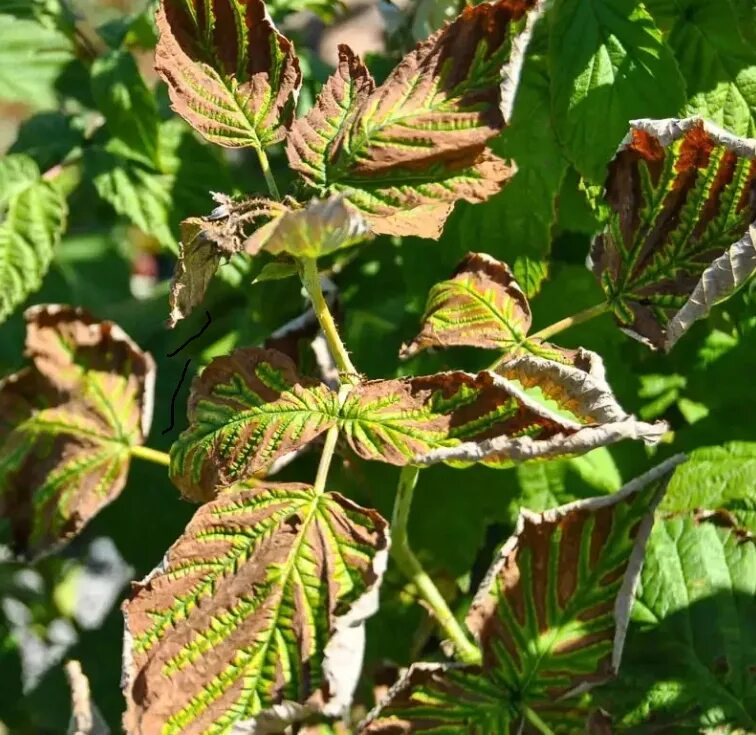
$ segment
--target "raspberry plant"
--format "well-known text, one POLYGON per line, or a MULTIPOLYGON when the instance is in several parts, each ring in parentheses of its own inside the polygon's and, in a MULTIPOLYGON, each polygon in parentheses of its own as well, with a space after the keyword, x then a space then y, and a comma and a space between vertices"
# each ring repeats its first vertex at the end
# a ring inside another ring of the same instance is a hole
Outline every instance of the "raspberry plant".
MULTIPOLYGON (((299 49, 277 25, 297 4, 256 0, 160 0, 146 12, 93 29, 56 2, 2 9, 1 20, 24 53, 50 51, 37 79, 0 72, 0 88, 10 100, 36 89, 66 104, 28 119, 0 166, 0 312, 10 344, 19 344, 19 308, 58 271, 74 304, 37 303, 24 309, 25 363, 12 358, 0 387, 0 499, 7 580, 3 585, 6 659, 20 651, 26 696, 1 713, 18 732, 54 731, 68 713, 36 714, 21 609, 74 620, 84 542, 96 531, 144 548, 128 559, 148 571, 123 600, 122 727, 129 733, 460 733, 749 732, 756 727, 754 442, 733 408, 751 399, 742 384, 752 354, 752 278, 756 259, 756 59, 751 50, 753 10, 747 3, 532 0, 420 3, 387 11, 396 29, 377 80, 355 50, 339 45, 335 71, 321 77, 311 51, 299 49), (122 303, 111 298, 110 251, 85 238, 71 251, 70 239, 100 222, 134 245, 152 282, 146 294, 135 276, 122 303), (88 86, 49 90, 56 52, 88 86), (154 45, 157 92, 144 81, 131 51, 154 45), (116 511, 142 485, 136 525, 119 524, 116 511), (175 255, 170 286, 154 275, 164 251, 175 255), (167 479, 197 510, 158 497, 167 479), (180 431, 184 376, 197 358, 180 431), (170 412, 170 424, 157 436, 152 417, 170 412), (204 312, 207 321, 197 336, 185 328, 204 312), (407 37, 429 26, 431 33, 407 49, 407 37), (152 545, 172 540, 160 563, 152 545)), ((105 733, 119 715, 82 634, 78 655, 65 665, 72 694, 70 733, 105 733)), ((339 9, 313 0, 304 8, 332 20, 339 9)))

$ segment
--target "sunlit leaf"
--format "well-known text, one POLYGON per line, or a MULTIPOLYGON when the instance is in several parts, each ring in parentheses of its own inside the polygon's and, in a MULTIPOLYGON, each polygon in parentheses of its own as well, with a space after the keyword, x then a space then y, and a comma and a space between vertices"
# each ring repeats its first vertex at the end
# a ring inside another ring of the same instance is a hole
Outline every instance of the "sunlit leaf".
POLYGON ((338 70, 325 85, 310 114, 294 123, 287 147, 290 165, 320 191, 342 191, 364 213, 377 233, 437 236, 450 205, 458 200, 481 201, 495 193, 514 170, 484 147, 487 141, 500 131, 509 113, 526 43, 537 12, 537 0, 501 0, 465 8, 460 16, 407 54, 382 85, 376 87, 365 66, 347 47, 341 46, 338 70), (407 209, 423 208, 421 216, 408 220, 407 209))
POLYGON ((299 377, 292 360, 273 350, 241 349, 228 356, 215 359, 193 385, 188 412, 190 426, 173 445, 171 452, 171 477, 187 498, 198 500, 212 498, 219 488, 265 471, 274 461, 312 442, 331 427, 338 424, 351 448, 362 458, 398 465, 483 462, 499 467, 527 459, 577 454, 627 438, 656 442, 665 429, 665 424, 644 424, 623 412, 600 375, 536 358, 522 358, 506 365, 505 377, 485 371, 476 375, 454 372, 395 380, 372 380, 354 387, 341 405, 336 392, 322 383, 299 377), (535 384, 556 409, 524 392, 535 384))
POLYGON ((613 212, 606 229, 595 241, 592 252, 593 268, 620 325, 638 338, 654 347, 670 349, 695 321, 706 316, 715 304, 729 297, 756 270, 756 145, 750 140, 736 138, 694 117, 684 120, 634 120, 630 132, 610 166, 605 197, 613 212))
POLYGON ((650 731, 746 733, 756 730, 756 642, 753 635, 753 622, 756 617, 756 543, 753 537, 719 516, 705 518, 679 517, 657 522, 650 537, 619 679, 608 688, 595 691, 599 703, 613 715, 613 733, 641 733, 650 731))
POLYGON ((0 321, 4 320, 31 293, 39 288, 47 271, 66 224, 68 209, 64 198, 52 183, 43 180, 33 160, 21 154, 6 156, 0 163, 0 216, 2 220, 0 224, 0 321))
POLYGON ((363 730, 368 733, 437 733, 482 732, 505 735, 521 732, 529 709, 555 732, 581 732, 588 712, 574 697, 615 675, 619 667, 629 615, 655 508, 679 456, 657 467, 610 496, 583 500, 538 514, 522 511, 514 535, 505 543, 481 585, 465 622, 482 649, 482 666, 414 664, 377 709, 369 715, 363 730))
POLYGON ((131 447, 143 443, 149 430, 152 414, 154 364, 150 355, 143 353, 115 323, 96 321, 82 310, 56 306, 42 306, 27 310, 27 351, 34 365, 0 382, 0 514, 11 523, 9 544, 18 555, 35 556, 77 535, 90 519, 122 491, 128 471, 131 447))
POLYGON ((195 0, 162 0, 157 13, 157 24, 160 36, 156 51, 156 69, 168 85, 173 109, 210 141, 224 146, 264 148, 282 140, 292 119, 301 82, 299 63, 291 42, 276 30, 261 0, 230 0, 209 4, 195 0))
POLYGON ((128 634, 125 659, 126 729, 133 733, 229 732, 236 722, 251 726, 246 732, 282 732, 286 724, 318 711, 338 716, 348 707, 361 668, 364 639, 363 621, 376 610, 378 589, 386 562, 388 542, 387 523, 374 511, 364 509, 335 493, 316 494, 311 486, 296 484, 235 486, 199 509, 178 541, 170 548, 162 565, 135 587, 133 597, 123 605, 128 634))

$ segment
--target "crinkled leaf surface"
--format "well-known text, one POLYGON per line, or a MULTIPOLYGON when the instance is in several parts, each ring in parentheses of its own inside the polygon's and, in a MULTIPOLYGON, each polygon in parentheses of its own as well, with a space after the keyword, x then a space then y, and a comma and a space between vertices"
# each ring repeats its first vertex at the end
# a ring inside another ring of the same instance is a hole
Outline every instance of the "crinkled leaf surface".
MULTIPOLYGON (((233 487, 200 509, 167 554, 163 564, 138 585, 124 607, 128 635, 125 661, 127 709, 125 724, 130 734, 226 732, 239 721, 268 718, 299 719, 315 710, 338 715, 348 706, 361 666, 364 637, 362 622, 376 610, 378 586, 385 566, 388 544, 387 524, 376 512, 362 508, 335 493, 316 494, 312 487, 293 483, 233 487), (275 712, 269 708, 285 704, 275 712)), ((277 728, 250 732, 280 732, 286 725, 277 728)))
POLYGON ((619 680, 609 688, 596 691, 598 702, 613 714, 614 732, 649 732, 650 728, 678 732, 753 732, 756 728, 756 640, 753 633, 753 622, 756 617, 756 543, 753 537, 732 526, 727 520, 716 516, 707 518, 679 517, 657 522, 650 538, 619 680))
POLYGON ((47 271, 66 224, 68 209, 65 199, 52 183, 43 181, 34 161, 23 154, 13 154, 5 157, 0 163, 0 218, 0 321, 2 321, 33 292, 39 288, 47 271))
POLYGON ((168 85, 173 109, 210 141, 228 147, 266 147, 282 140, 292 119, 301 82, 299 63, 291 43, 275 29, 262 0, 220 0, 211 4, 195 0, 162 0, 157 13, 157 24, 160 36, 156 51, 156 69, 168 85))
POLYGON ((292 360, 277 351, 250 348, 213 360, 193 385, 188 408, 189 426, 171 448, 171 477, 185 496, 193 500, 207 500, 220 488, 265 471, 275 460, 312 442, 331 427, 338 424, 352 449, 361 457, 397 465, 483 462, 496 466, 508 466, 514 460, 581 453, 625 438, 641 438, 654 443, 664 431, 665 424, 646 425, 624 413, 602 379, 578 369, 543 360, 535 362, 522 358, 507 366, 507 378, 486 371, 475 375, 455 372, 396 380, 372 380, 354 387, 341 406, 336 392, 325 385, 299 376, 292 360), (527 395, 522 388, 534 381, 542 383, 543 394, 576 419, 567 418, 527 395))
POLYGON ((605 196, 612 213, 605 232, 596 238, 592 252, 593 268, 620 325, 655 347, 670 349, 695 320, 705 317, 713 305, 729 297, 756 270, 756 145, 752 140, 738 139, 696 118, 681 120, 634 120, 629 134, 609 168, 605 196))
POLYGON ((143 443, 151 423, 154 365, 150 356, 142 352, 119 327, 110 322, 97 322, 81 310, 69 307, 43 306, 27 310, 27 351, 34 364, 0 383, 0 514, 9 521, 11 537, 8 541, 17 555, 36 556, 75 536, 99 510, 114 499, 125 486, 131 447, 143 443))
POLYGON ((420 334, 409 344, 402 347, 400 357, 407 358, 425 349, 458 346, 470 346, 501 351, 511 359, 522 354, 530 354, 571 364, 575 363, 578 353, 535 339, 526 339, 532 320, 529 302, 507 265, 483 253, 469 253, 458 266, 451 278, 434 286, 429 294, 420 334))
POLYGON ((558 135, 579 172, 596 183, 600 181, 605 167, 626 132, 628 120, 639 116, 660 117, 678 114, 684 102, 684 83, 671 52, 643 3, 632 0, 563 0, 556 4, 550 17, 551 31, 549 50, 554 121, 558 135))
POLYGON ((459 732, 482 732, 506 735, 520 731, 525 706, 535 711, 542 720, 558 732, 580 732, 588 712, 569 698, 613 676, 619 667, 633 594, 656 507, 678 457, 643 475, 612 495, 584 500, 537 514, 523 510, 514 535, 506 542, 481 585, 467 617, 467 625, 479 643, 484 658, 481 667, 414 664, 385 700, 367 719, 365 733, 459 732))
POLYGON ((538 3, 534 0, 501 0, 465 8, 458 18, 409 52, 377 89, 364 64, 346 47, 341 47, 339 68, 326 84, 309 115, 294 123, 286 150, 292 167, 317 189, 346 191, 351 201, 367 216, 376 232, 391 234, 412 234, 413 224, 401 210, 423 207, 423 212, 414 225, 415 235, 432 236, 439 231, 438 220, 443 221, 451 203, 458 200, 481 201, 495 193, 513 170, 484 146, 505 125, 502 107, 502 69, 506 64, 514 85, 538 3))

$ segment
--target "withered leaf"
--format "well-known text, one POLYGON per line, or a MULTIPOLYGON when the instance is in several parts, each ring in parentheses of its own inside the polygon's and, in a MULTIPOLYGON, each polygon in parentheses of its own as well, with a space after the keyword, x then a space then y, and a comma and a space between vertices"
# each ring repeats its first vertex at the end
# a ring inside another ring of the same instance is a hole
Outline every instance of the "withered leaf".
POLYGON ((567 732, 582 732, 588 712, 574 696, 615 675, 619 666, 633 598, 656 505, 663 494, 673 468, 684 459, 676 456, 611 495, 583 500, 538 514, 522 511, 514 534, 503 546, 480 587, 465 622, 481 648, 482 666, 459 666, 439 664, 414 664, 359 729, 371 735, 406 734, 418 732, 480 732, 503 733, 523 731, 526 707, 535 712, 546 725, 567 732))
POLYGON ((201 501, 213 497, 219 488, 265 471, 273 462, 313 441, 331 427, 337 424, 352 449, 361 457, 397 465, 482 462, 501 468, 521 459, 576 454, 627 438, 657 441, 667 425, 639 423, 620 408, 603 379, 598 356, 592 356, 584 370, 536 358, 520 358, 505 366, 506 377, 485 371, 475 375, 458 371, 405 379, 369 381, 354 387, 341 405, 336 392, 322 383, 299 377, 292 361, 274 350, 241 349, 228 356, 215 359, 193 386, 189 404, 189 426, 171 449, 171 476, 186 497, 201 501), (561 414, 527 393, 533 380, 546 399, 555 402, 561 414))
POLYGON ((218 0, 209 4, 198 0, 161 0, 157 13, 157 27, 160 35, 156 50, 156 69, 168 86, 173 109, 208 140, 223 146, 264 148, 282 140, 292 119, 301 82, 301 71, 292 43, 275 29, 262 0, 218 0))
MULTIPOLYGON (((420 207, 435 220, 456 200, 481 201, 495 193, 515 169, 486 149, 486 142, 501 130, 505 122, 502 107, 502 76, 509 97, 539 5, 536 0, 500 0, 466 7, 460 16, 407 54, 382 85, 376 87, 362 62, 346 47, 340 47, 339 67, 325 86, 309 115, 293 124, 286 149, 292 167, 318 190, 341 191, 362 211, 377 233, 412 233, 412 221, 400 211, 420 207)), ((429 235, 438 229, 437 225, 426 226, 418 216, 415 234, 429 235)))
POLYGON ((592 251, 593 269, 619 324, 634 336, 655 348, 669 350, 694 322, 706 316, 715 304, 727 298, 756 271, 756 143, 731 135, 696 117, 682 120, 636 120, 608 170, 605 198, 612 212, 605 232, 596 238, 592 251))
POLYGON ((143 443, 151 425, 154 377, 154 364, 150 355, 142 352, 118 326, 110 322, 98 322, 81 309, 49 305, 27 310, 27 351, 34 364, 0 383, 0 514, 10 522, 12 550, 20 556, 35 557, 76 536, 91 518, 121 493, 127 477, 131 447, 143 443))
POLYGON ((337 717, 349 706, 361 667, 364 644, 364 620, 377 609, 378 589, 387 560, 388 525, 375 511, 367 510, 334 493, 316 493, 311 486, 296 484, 262 484, 253 486, 234 486, 200 509, 167 554, 161 566, 134 587, 132 598, 123 605, 127 631, 124 668, 127 711, 124 724, 131 735, 151 735, 157 731, 186 732, 230 731, 237 723, 247 732, 282 732, 288 723, 318 712, 337 717))

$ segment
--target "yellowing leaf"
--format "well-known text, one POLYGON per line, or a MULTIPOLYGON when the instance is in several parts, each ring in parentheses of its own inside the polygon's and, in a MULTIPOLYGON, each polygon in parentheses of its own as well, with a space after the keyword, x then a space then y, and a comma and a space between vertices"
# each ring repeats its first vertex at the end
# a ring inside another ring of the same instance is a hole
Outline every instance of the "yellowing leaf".
POLYGON ((634 120, 629 134, 609 168, 605 197, 612 211, 606 231, 595 240, 592 252, 593 268, 620 325, 634 336, 656 348, 670 349, 695 321, 706 316, 715 304, 727 298, 753 274, 756 264, 756 146, 752 140, 734 137, 698 118, 680 120, 634 120))
POLYGON ((36 556, 75 536, 93 516, 120 493, 126 481, 131 447, 143 443, 151 424, 154 375, 153 358, 141 351, 120 328, 109 322, 98 322, 80 309, 46 305, 27 310, 27 351, 34 365, 0 382, 0 514, 10 522, 10 545, 18 555, 36 556))
POLYGON ((387 523, 374 511, 364 509, 335 493, 316 493, 311 486, 296 484, 265 484, 233 487, 199 509, 160 567, 139 584, 123 608, 128 632, 125 663, 126 729, 135 735, 194 732, 229 732, 236 723, 248 732, 282 732, 287 724, 319 711, 336 717, 348 707, 360 672, 364 642, 363 621, 376 610, 378 589, 386 563, 388 540, 387 523))
POLYGON ((485 148, 486 141, 501 131, 531 26, 537 14, 537 0, 502 0, 466 7, 459 17, 408 53, 383 84, 377 88, 363 64, 347 47, 341 47, 338 70, 327 82, 308 116, 294 122, 286 149, 292 168, 302 174, 308 183, 322 191, 342 191, 362 211, 377 233, 434 235, 439 229, 436 223, 456 200, 483 201, 498 190, 514 169, 485 148), (406 217, 406 209, 423 207, 423 215, 414 224, 406 217), (432 225, 422 222, 430 206, 432 225), (502 100, 502 76, 507 80, 504 89, 507 99, 502 100))
POLYGON ((156 51, 156 69, 168 85, 173 108, 210 141, 228 147, 247 147, 264 148, 282 140, 292 119, 301 82, 300 66, 291 42, 276 30, 261 0, 225 0, 215 3, 206 3, 199 0, 162 0, 157 13, 157 24, 160 36, 156 51))

